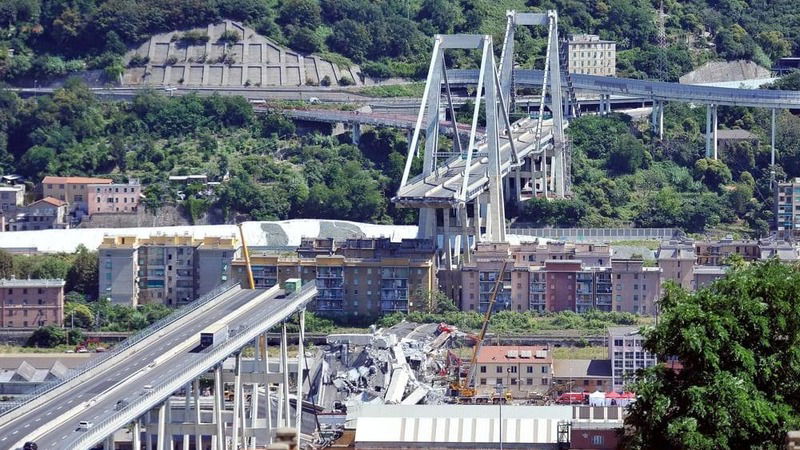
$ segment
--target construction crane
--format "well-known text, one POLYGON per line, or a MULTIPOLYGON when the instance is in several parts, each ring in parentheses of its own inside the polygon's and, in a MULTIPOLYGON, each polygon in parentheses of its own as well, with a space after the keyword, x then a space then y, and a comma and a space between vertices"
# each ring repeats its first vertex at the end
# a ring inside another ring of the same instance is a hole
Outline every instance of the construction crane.
POLYGON ((477 357, 484 340, 493 311, 497 296, 502 286, 502 282, 506 272, 508 263, 505 261, 496 280, 490 296, 480 332, 476 337, 474 346, 466 376, 462 379, 460 366, 456 375, 456 380, 451 385, 451 391, 456 393, 460 398, 473 398, 476 394, 476 390, 474 386, 474 372, 476 368, 477 357))

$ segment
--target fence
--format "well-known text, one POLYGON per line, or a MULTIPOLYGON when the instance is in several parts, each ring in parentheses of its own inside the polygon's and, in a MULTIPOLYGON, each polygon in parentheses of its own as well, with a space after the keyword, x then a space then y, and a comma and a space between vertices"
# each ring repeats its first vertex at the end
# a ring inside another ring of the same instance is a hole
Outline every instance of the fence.
POLYGON ((507 234, 530 236, 560 240, 575 241, 602 241, 606 242, 613 241, 636 240, 669 240, 680 236, 680 230, 672 228, 522 228, 512 227, 507 230, 507 234))
POLYGON ((7 403, 0 408, 0 415, 4 415, 80 376, 115 357, 155 333, 172 324, 238 285, 231 281, 216 288, 202 297, 143 329, 119 344, 114 346, 112 350, 94 357, 84 365, 71 371, 69 376, 62 380, 55 380, 51 382, 42 384, 24 398, 14 402, 7 403))

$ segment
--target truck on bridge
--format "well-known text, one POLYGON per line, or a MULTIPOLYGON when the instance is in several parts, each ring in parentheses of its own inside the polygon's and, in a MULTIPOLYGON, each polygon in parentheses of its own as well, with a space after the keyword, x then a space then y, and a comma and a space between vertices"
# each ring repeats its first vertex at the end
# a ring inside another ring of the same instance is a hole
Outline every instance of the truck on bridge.
POLYGON ((204 349, 218 344, 227 340, 229 333, 228 324, 217 323, 211 325, 202 331, 200 333, 200 347, 204 349))

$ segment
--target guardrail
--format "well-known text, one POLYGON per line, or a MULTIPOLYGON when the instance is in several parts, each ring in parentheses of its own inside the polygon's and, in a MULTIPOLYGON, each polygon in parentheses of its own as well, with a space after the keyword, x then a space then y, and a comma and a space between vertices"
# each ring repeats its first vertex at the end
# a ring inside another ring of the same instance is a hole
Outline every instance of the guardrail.
MULTIPOLYGON (((185 381, 179 378, 175 378, 170 382, 163 385, 127 405, 124 409, 113 414, 85 433, 71 448, 76 449, 87 449, 101 441, 106 437, 107 433, 104 429, 110 429, 115 430, 121 428, 128 422, 131 415, 135 417, 143 413, 163 396, 167 396, 185 386, 185 381)), ((223 360, 235 350, 243 347, 255 339, 258 334, 264 329, 269 329, 285 317, 281 317, 269 325, 269 320, 252 325, 237 333, 210 352, 202 359, 184 370, 182 374, 190 374, 192 378, 200 376, 217 363, 223 360)), ((287 303, 307 295, 316 290, 315 282, 307 282, 301 289, 281 301, 287 303)), ((311 301, 312 295, 306 302, 311 301)))
POLYGON ((13 411, 40 396, 49 392, 112 359, 139 342, 177 321, 219 296, 239 285, 235 282, 230 281, 211 291, 205 295, 145 328, 114 347, 111 351, 100 354, 92 359, 84 365, 71 371, 69 376, 62 380, 55 380, 51 382, 42 384, 22 399, 6 405, 0 412, 1 416, 13 411))

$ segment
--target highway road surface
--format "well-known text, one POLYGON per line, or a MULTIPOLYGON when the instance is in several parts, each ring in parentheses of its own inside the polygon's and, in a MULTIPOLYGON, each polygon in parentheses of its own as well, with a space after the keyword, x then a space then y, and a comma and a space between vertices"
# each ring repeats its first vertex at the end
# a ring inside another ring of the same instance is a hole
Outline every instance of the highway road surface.
MULTIPOLYGON (((5 449, 24 438, 37 442, 40 450, 69 448, 69 443, 80 437, 81 432, 76 430, 80 421, 98 422, 114 412, 118 400, 132 401, 144 393, 143 386, 148 385, 157 386, 177 374, 189 361, 175 363, 174 359, 193 360, 203 357, 203 353, 188 353, 192 345, 172 358, 153 367, 149 367, 158 357, 185 342, 199 343, 198 334, 202 329, 232 313, 266 291, 260 290, 241 290, 226 294, 228 298, 194 320, 182 324, 165 334, 153 345, 127 356, 110 368, 66 392, 55 396, 46 403, 0 427, 0 448, 5 449), (56 427, 40 431, 41 426, 51 421, 58 423, 56 427), (69 417, 64 414, 76 407, 81 408, 69 417), (123 383, 131 375, 136 378, 123 383)), ((265 316, 246 311, 232 320, 238 323, 245 323, 245 316, 250 316, 248 320, 261 320, 265 316)), ((278 309, 281 302, 273 302, 269 299, 269 309, 278 309)))

